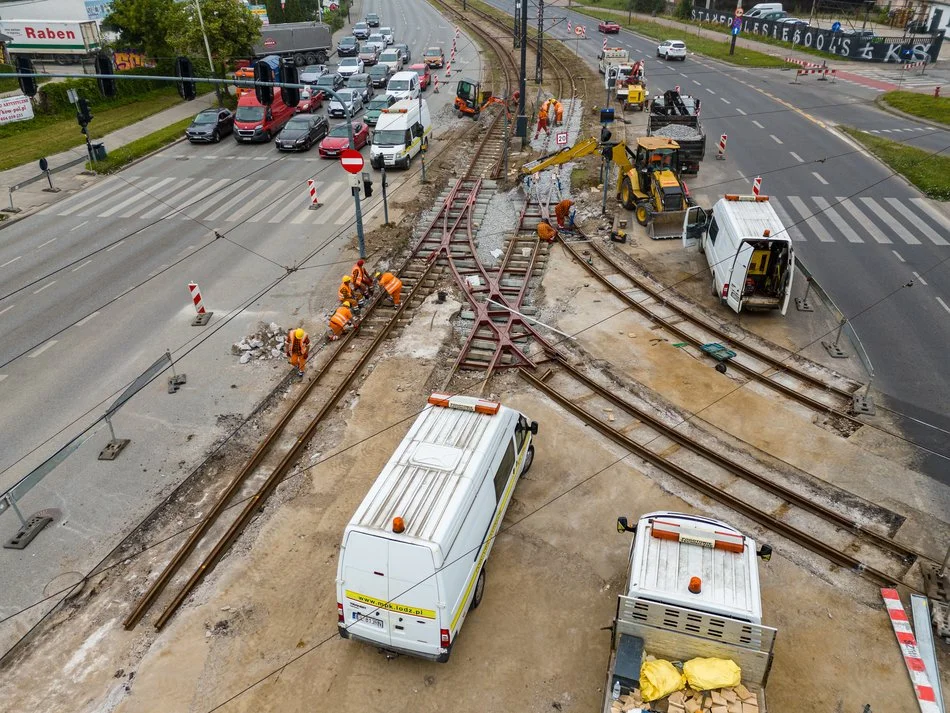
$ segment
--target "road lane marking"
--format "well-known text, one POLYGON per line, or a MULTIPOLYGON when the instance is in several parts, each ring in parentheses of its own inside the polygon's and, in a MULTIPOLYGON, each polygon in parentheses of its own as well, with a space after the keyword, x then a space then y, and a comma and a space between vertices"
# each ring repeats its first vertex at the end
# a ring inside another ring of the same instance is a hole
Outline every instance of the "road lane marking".
POLYGON ((247 214, 263 203, 262 209, 267 205, 266 201, 270 200, 271 194, 283 189, 284 185, 289 182, 284 179, 276 179, 271 185, 255 196, 256 200, 247 200, 244 205, 226 218, 226 222, 234 222, 240 220, 247 214))
POLYGON ((4 374, 0 374, 0 382, 1 382, 6 379, 8 375, 4 374))
POLYGON ((922 285, 927 286, 928 284, 916 271, 912 272, 914 276, 922 285))
POLYGON ((741 170, 737 169, 737 174, 741 177, 739 178, 745 179, 746 177, 745 175, 741 170))
POLYGON ((175 178, 171 177, 157 182, 150 181, 148 188, 143 185, 136 186, 136 190, 132 195, 100 213, 96 215, 101 218, 109 217, 123 210, 129 206, 135 204, 140 208, 145 204, 149 203, 153 200, 153 196, 149 195, 152 191, 161 187, 175 180, 175 178))
POLYGON ((37 246, 37 248, 41 248, 57 240, 55 237, 37 246))
POLYGON ((56 344, 58 343, 58 340, 53 339, 48 341, 42 346, 35 350, 30 354, 29 353, 28 358, 36 358, 56 344))
POLYGON ((891 245, 892 241, 880 231, 877 227, 849 198, 841 197, 836 197, 835 200, 850 213, 856 218, 861 228, 871 235, 878 243, 891 245))
POLYGON ((816 172, 812 172, 812 174, 821 184, 825 185, 829 185, 829 182, 823 178, 820 174, 816 172))
POLYGON ((0 315, 1 315, 15 307, 15 304, 12 304, 1 310, 0 311, 0 315))
POLYGON ((80 265, 74 268, 71 272, 75 272, 81 269, 92 262, 91 258, 80 265))
POLYGON ((947 312, 950 313, 950 306, 947 305, 940 297, 936 297, 936 299, 947 312))
POLYGON ((269 182, 265 179, 260 179, 254 181, 243 190, 239 192, 230 200, 205 217, 206 220, 212 221, 217 220, 223 216, 237 205, 241 203, 264 188, 269 182))
POLYGON ((800 242, 805 242, 806 240, 799 229, 794 225, 795 221, 791 217, 778 200, 770 196, 770 204, 772 204, 784 225, 786 225, 786 233, 790 236, 793 241, 800 242))
POLYGON ((80 327, 84 325, 100 313, 99 311, 95 311, 89 315, 74 324, 73 326, 80 327))
POLYGON ((714 95, 716 94, 716 92, 709 88, 706 88, 706 92, 707 91, 714 95))
POLYGON ((865 197, 859 199, 884 223, 898 236, 907 244, 916 245, 921 243, 917 238, 910 234, 906 227, 902 225, 893 218, 887 210, 877 203, 873 198, 865 197))
POLYGON ((56 284, 57 280, 52 280, 44 286, 33 291, 33 294, 37 294, 41 292, 54 284, 56 284))
POLYGON ((700 82, 694 79, 693 78, 693 83, 699 86, 702 86, 700 82))
POLYGON ((764 126, 762 124, 755 120, 753 120, 752 123, 756 126, 761 129, 764 129, 764 126))
POLYGON ((748 114, 740 108, 737 108, 736 111, 742 115, 745 116, 748 114))
POLYGON ((818 238, 820 242, 834 242, 833 238, 819 221, 815 215, 800 197, 796 196, 788 196, 787 199, 801 216, 803 220, 812 230, 818 238))
POLYGON ((770 134, 770 136, 776 143, 780 144, 780 145, 784 143, 783 141, 773 134, 770 134))
POLYGON ((87 220, 75 226, 68 231, 72 232, 87 224, 89 221, 87 220))
POLYGON ((904 263, 906 262, 904 258, 895 250, 892 250, 892 253, 898 258, 900 262, 904 263))
POLYGON ((791 156, 801 163, 805 163, 805 160, 800 157, 797 153, 793 152, 789 152, 791 156))
POLYGON ((820 196, 814 196, 813 200, 823 214, 827 216, 835 226, 845 237, 850 243, 863 243, 864 241, 838 213, 830 204, 828 200, 820 196))
POLYGON ((123 244, 124 244, 125 240, 122 240, 117 243, 116 243, 105 250, 105 252, 108 252, 118 247, 123 244))
POLYGON ((732 103, 728 100, 722 97, 720 97, 721 101, 722 101, 727 104, 731 104, 732 103))
POLYGON ((19 260, 23 256, 18 256, 14 258, 1 265, 0 264, 0 268, 5 267, 19 260))
POLYGON ((935 222, 942 226, 945 231, 950 235, 950 220, 934 209, 930 205, 926 199, 918 198, 911 198, 910 201, 925 213, 935 222))
POLYGON ((922 220, 906 206, 903 203, 900 199, 894 198, 886 198, 885 200, 889 203, 924 235, 937 245, 948 245, 947 241, 938 235, 922 220))

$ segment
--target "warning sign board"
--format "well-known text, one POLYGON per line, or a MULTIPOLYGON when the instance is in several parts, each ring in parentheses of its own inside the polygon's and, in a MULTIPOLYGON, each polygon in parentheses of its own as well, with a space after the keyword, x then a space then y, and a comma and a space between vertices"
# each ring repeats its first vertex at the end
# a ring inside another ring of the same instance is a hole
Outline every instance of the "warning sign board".
POLYGON ((562 146, 566 146, 568 142, 568 132, 556 132, 556 145, 562 146))

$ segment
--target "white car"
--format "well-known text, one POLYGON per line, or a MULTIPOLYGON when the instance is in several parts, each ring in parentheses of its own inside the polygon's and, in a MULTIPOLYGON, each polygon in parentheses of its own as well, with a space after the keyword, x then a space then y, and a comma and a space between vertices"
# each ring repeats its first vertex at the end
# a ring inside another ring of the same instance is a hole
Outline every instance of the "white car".
POLYGON ((383 35, 376 33, 372 33, 367 41, 364 43, 364 47, 368 44, 372 44, 378 48, 378 52, 384 51, 388 45, 383 35))
POLYGON ((340 60, 336 73, 345 78, 346 78, 354 74, 363 73, 364 71, 364 64, 362 60, 357 57, 347 57, 340 60))
POLYGON ((685 61, 687 51, 685 43, 681 41, 671 40, 667 40, 657 46, 656 56, 667 60, 678 59, 681 61, 685 61))
POLYGON ((382 35, 386 42, 387 46, 394 44, 394 35, 391 27, 382 27, 378 29, 378 33, 382 35))
POLYGON ((328 108, 328 115, 332 117, 345 117, 348 109, 350 117, 355 116, 363 107, 363 100, 360 92, 354 89, 341 89, 336 92, 336 96, 330 100, 328 108))

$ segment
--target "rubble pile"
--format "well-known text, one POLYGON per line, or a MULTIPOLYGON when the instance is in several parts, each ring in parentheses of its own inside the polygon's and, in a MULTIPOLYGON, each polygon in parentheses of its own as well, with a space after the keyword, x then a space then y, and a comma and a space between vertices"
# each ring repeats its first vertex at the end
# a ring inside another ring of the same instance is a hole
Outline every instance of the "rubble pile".
POLYGON ((263 360, 283 357, 284 351, 284 343, 286 339, 286 330, 276 323, 272 322, 268 325, 261 322, 255 332, 247 336, 239 342, 233 344, 231 350, 234 355, 240 357, 240 363, 245 364, 253 360, 263 360))
MULTIPOLYGON (((675 692, 655 702, 660 710, 664 710, 668 713, 758 713, 757 695, 741 684, 737 686, 707 691, 696 691, 689 688, 675 692)), ((635 689, 611 703, 611 713, 632 713, 651 706, 651 703, 643 702, 640 689, 635 689)))
POLYGON ((671 124, 652 131, 652 135, 677 140, 698 140, 703 138, 703 134, 695 128, 678 124, 671 124))

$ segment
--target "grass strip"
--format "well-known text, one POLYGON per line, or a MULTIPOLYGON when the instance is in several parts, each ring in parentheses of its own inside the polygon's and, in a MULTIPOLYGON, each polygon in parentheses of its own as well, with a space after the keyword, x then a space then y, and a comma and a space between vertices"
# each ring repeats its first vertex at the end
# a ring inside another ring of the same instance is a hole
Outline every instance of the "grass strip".
POLYGON ((950 156, 940 155, 898 142, 882 138, 848 126, 841 126, 837 128, 855 139, 893 170, 903 176, 930 198, 942 201, 950 200, 950 156))
POLYGON ((950 126, 950 97, 937 97, 927 94, 905 91, 891 91, 880 95, 880 100, 892 107, 905 113, 938 123, 950 126))
MULTIPOLYGON (((687 45, 690 51, 736 66, 763 68, 784 68, 788 66, 784 59, 753 50, 737 46, 734 55, 729 54, 730 41, 725 42, 710 38, 690 35, 687 45)), ((677 29, 658 23, 633 18, 629 23, 625 18, 615 17, 614 19, 623 27, 644 36, 661 41, 672 38, 677 29)), ((596 19, 602 19, 605 13, 575 6, 576 11, 596 19)), ((596 36, 592 32, 588 36, 596 36)))
POLYGON ((86 168, 100 174, 114 173, 137 159, 161 148, 183 137, 184 131, 192 123, 192 117, 189 117, 131 142, 110 152, 104 161, 86 162, 86 168))

